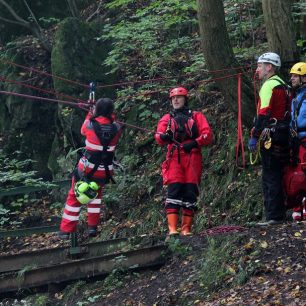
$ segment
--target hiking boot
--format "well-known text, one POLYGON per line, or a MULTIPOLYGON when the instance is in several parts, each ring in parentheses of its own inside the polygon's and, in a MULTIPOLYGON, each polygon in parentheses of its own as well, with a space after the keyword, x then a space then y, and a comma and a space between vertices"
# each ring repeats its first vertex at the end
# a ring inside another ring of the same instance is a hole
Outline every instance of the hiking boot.
POLYGON ((303 217, 302 219, 302 214, 301 210, 299 211, 293 211, 292 216, 293 220, 298 221, 303 221, 301 220, 305 221, 306 219, 306 211, 304 208, 303 210, 303 217))
POLYGON ((58 237, 63 240, 68 240, 70 237, 70 233, 69 232, 59 231, 58 233, 58 237))
POLYGON ((89 237, 96 237, 97 235, 97 227, 95 226, 88 226, 88 233, 89 237))
POLYGON ((285 223, 285 221, 283 220, 275 220, 271 219, 272 220, 262 221, 264 222, 259 222, 258 221, 257 226, 270 226, 277 225, 285 223))
POLYGON ((180 233, 177 231, 177 227, 178 219, 179 217, 177 213, 170 213, 172 214, 167 214, 168 227, 169 231, 168 235, 177 235, 180 233))
POLYGON ((191 230, 191 228, 193 220, 193 216, 184 215, 182 216, 182 220, 181 235, 184 236, 190 236, 192 235, 191 230))

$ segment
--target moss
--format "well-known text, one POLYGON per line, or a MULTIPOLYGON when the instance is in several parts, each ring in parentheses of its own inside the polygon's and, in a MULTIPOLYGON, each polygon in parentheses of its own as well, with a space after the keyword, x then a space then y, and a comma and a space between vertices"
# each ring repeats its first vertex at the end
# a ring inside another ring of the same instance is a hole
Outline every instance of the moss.
MULTIPOLYGON (((103 71, 103 61, 106 57, 110 49, 109 45, 104 42, 94 39, 99 36, 99 24, 93 23, 84 23, 75 18, 66 18, 59 26, 55 36, 55 42, 51 56, 53 74, 84 84, 88 84, 92 81, 96 81, 100 84, 111 84, 114 80, 114 76, 106 75, 106 71, 103 71)), ((54 84, 57 91, 76 96, 81 96, 84 100, 88 94, 88 89, 78 85, 73 85, 61 80, 55 79, 54 84)), ((104 95, 114 96, 114 89, 107 89, 97 92, 97 97, 104 95)))
MULTIPOLYGON (((98 82, 98 84, 109 84, 114 82, 114 76, 107 75, 102 66, 103 61, 109 53, 109 45, 95 39, 99 34, 101 26, 96 23, 85 23, 75 18, 67 18, 59 24, 54 41, 54 45, 51 56, 51 61, 52 73, 57 76, 82 84, 88 84, 93 81, 98 82)), ((60 105, 58 113, 59 120, 56 128, 63 134, 59 139, 58 146, 67 153, 72 148, 77 148, 83 146, 83 140, 80 134, 80 128, 84 119, 85 113, 78 109, 73 109, 60 105)), ((89 93, 88 88, 80 85, 70 83, 60 79, 54 78, 54 86, 56 91, 79 98, 83 100, 87 100, 89 93)), ((114 97, 114 89, 109 89, 97 90, 96 95, 96 99, 102 96, 114 97)), ((58 171, 64 172, 67 169, 61 169, 56 165, 55 160, 49 159, 49 164, 54 174, 58 171)), ((50 155, 57 155, 57 149, 53 147, 50 155)))
MULTIPOLYGON (((29 158, 35 160, 34 169, 38 171, 38 175, 51 180, 51 174, 47 166, 47 161, 49 157, 50 148, 54 137, 54 125, 56 110, 56 106, 53 104, 34 101, 20 97, 10 96, 1 96, 1 113, 0 118, 1 124, 0 128, 4 136, 4 152, 8 154, 19 151, 24 158, 29 158)), ((20 48, 14 54, 10 51, 5 53, 5 58, 18 64, 29 66, 28 59, 28 54, 36 54, 36 46, 29 39, 29 44, 23 47, 20 42, 16 41, 16 45, 20 45, 20 48)), ((2 74, 6 79, 20 81, 24 81, 25 70, 11 65, 7 65, 2 69, 2 74)), ((31 95, 39 95, 36 91, 22 87, 18 85, 10 83, 3 83, 2 88, 6 91, 31 95)), ((39 65, 41 58, 36 57, 36 65, 39 65)), ((47 82, 43 84, 45 88, 51 84, 47 82)), ((40 86, 38 84, 32 83, 28 85, 40 86)), ((45 59, 44 54, 41 59, 45 59)))

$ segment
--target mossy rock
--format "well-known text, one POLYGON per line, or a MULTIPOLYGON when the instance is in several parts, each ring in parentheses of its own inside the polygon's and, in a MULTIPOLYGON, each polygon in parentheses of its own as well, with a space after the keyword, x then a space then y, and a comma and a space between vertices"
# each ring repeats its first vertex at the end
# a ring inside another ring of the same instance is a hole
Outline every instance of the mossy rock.
MULTIPOLYGON (((74 82, 68 82, 54 77, 54 86, 56 91, 86 101, 89 95, 89 90, 87 86, 90 82, 97 82, 97 85, 101 85, 113 83, 115 79, 115 75, 109 75, 103 68, 103 61, 107 57, 110 50, 110 43, 103 42, 95 39, 101 35, 102 24, 94 23, 85 23, 76 18, 67 18, 58 25, 54 40, 54 45, 51 55, 51 65, 53 74, 74 82)), ((60 105, 58 109, 58 116, 59 120, 57 129, 63 132, 63 135, 57 139, 57 145, 61 147, 63 152, 68 153, 72 148, 76 149, 84 145, 84 140, 80 133, 80 128, 86 114, 83 110, 76 108, 72 108, 60 105)), ((107 96, 113 98, 115 94, 113 88, 110 88, 101 90, 97 89, 96 95, 96 99, 107 96)), ((56 163, 54 157, 49 164, 53 173, 60 171, 61 162, 56 163)), ((53 146, 51 154, 57 156, 53 146)), ((62 169, 63 174, 67 169, 62 169)))
MULTIPOLYGON (((50 151, 54 136, 54 125, 57 106, 53 104, 41 102, 14 96, 7 96, 1 95, 0 100, 1 109, 0 116, 0 127, 4 140, 3 145, 4 153, 10 155, 17 151, 22 158, 35 160, 32 169, 37 171, 39 176, 47 179, 51 179, 51 173, 47 166, 50 151)), ((30 66, 28 54, 36 54, 37 48, 37 44, 32 44, 29 38, 25 46, 19 41, 15 41, 19 48, 14 53, 6 52, 6 59, 21 65, 30 66)), ((5 65, 2 70, 3 75, 6 79, 19 81, 23 81, 29 77, 26 71, 21 68, 15 67, 11 65, 5 65)), ((25 88, 13 83, 3 83, 1 87, 5 91, 37 96, 38 94, 34 89, 25 88)), ((43 66, 42 62, 45 62, 45 58, 49 56, 47 52, 41 51, 42 55, 36 56, 35 61, 37 66, 43 66)), ((31 82, 26 84, 36 86, 40 85, 31 82)), ((43 87, 51 84, 45 83, 43 87)), ((33 82, 38 81, 33 77, 33 82)))

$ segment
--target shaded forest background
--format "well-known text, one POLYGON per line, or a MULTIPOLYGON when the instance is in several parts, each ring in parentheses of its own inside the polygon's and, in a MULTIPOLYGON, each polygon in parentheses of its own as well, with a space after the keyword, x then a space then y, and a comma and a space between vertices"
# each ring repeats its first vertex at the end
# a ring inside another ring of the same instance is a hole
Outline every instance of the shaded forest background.
MULTIPOLYGON (((228 224, 249 225, 263 217, 263 207, 260 178, 261 174, 260 165, 250 166, 246 149, 247 166, 243 169, 236 166, 237 122, 237 72, 243 73, 242 102, 244 139, 246 144, 255 110, 253 78, 257 55, 271 50, 281 54, 283 64, 282 75, 288 81, 288 71, 295 61, 306 60, 306 21, 304 1, 240 0, 172 0, 138 1, 124 0, 8 1, 0 0, 0 90, 75 102, 88 99, 88 84, 93 81, 97 82, 96 98, 108 96, 114 99, 118 120, 152 131, 148 132, 126 126, 116 155, 125 169, 116 173, 117 184, 108 186, 105 192, 103 214, 99 239, 107 239, 147 234, 165 234, 167 230, 164 220, 163 204, 165 195, 160 174, 160 166, 165 157, 165 149, 156 145, 153 136, 159 118, 170 109, 168 95, 169 89, 178 85, 186 86, 190 93, 190 108, 203 111, 212 127, 214 134, 214 145, 203 149, 204 168, 194 232, 198 234, 209 227, 228 224), (229 75, 235 75, 231 78, 221 79, 229 75)), ((59 104, 46 103, 0 94, 0 190, 18 186, 49 185, 54 181, 68 178, 78 158, 77 150, 85 145, 79 130, 86 114, 83 110, 59 104)), ((232 263, 232 252, 236 252, 230 239, 224 242, 209 240, 205 255, 200 255, 200 278, 196 281, 200 293, 205 295, 226 285, 228 280, 244 283, 259 266, 255 262, 260 248, 266 249, 267 243, 252 239, 243 247, 249 257, 242 265, 232 263)), ((67 190, 50 191, 15 197, 0 197, 0 230, 44 224, 54 224, 61 215, 67 190)), ((80 294, 77 305, 88 305, 101 297, 89 295, 97 289, 82 290, 84 283, 80 282, 64 294, 56 297, 60 303, 71 298, 71 305, 77 304, 75 292, 80 294)), ((122 284, 122 272, 114 271, 102 286, 107 295, 122 284)), ((187 262, 188 248, 173 244, 174 250, 187 262)), ((266 240, 278 250, 278 243, 273 234, 266 240)), ((50 243, 43 237, 37 242, 43 245, 50 243)), ((254 239, 263 233, 254 231, 254 239)), ((40 304, 38 300, 33 304, 44 305, 45 296, 40 304)), ((85 218, 84 213, 81 217, 81 229, 85 218)), ((31 246, 37 247, 36 242, 31 241, 31 246)), ((172 266, 179 266, 174 260, 172 266)))
MULTIPOLYGON (((151 130, 150 133, 126 127, 118 152, 118 158, 124 166, 124 172, 117 174, 117 185, 109 186, 105 199, 106 205, 112 214, 114 207, 120 219, 136 212, 148 219, 154 215, 150 227, 155 230, 161 219, 163 192, 160 174, 160 164, 164 158, 165 150, 154 143, 153 132, 160 116, 169 110, 168 89, 181 84, 190 90, 190 106, 204 112, 213 128, 215 139, 211 147, 204 149, 204 170, 200 201, 201 210, 206 205, 216 223, 234 221, 243 222, 261 218, 262 209, 258 176, 259 170, 248 168, 241 172, 235 164, 237 97, 237 81, 235 77, 214 82, 210 79, 238 73, 235 67, 242 67, 238 72, 243 73, 243 116, 245 141, 255 110, 254 103, 253 76, 257 55, 270 50, 281 53, 284 64, 283 75, 288 77, 288 70, 294 61, 305 58, 305 4, 301 1, 285 1, 271 11, 269 1, 179 1, 175 0, 159 1, 132 1, 126 0, 100 1, 36 1, 32 3, 1 0, 0 20, 1 34, 0 65, 2 81, 1 90, 67 100, 67 96, 75 99, 88 100, 88 82, 97 81, 97 97, 108 96, 116 100, 116 110, 121 121, 151 130), (268 17, 288 9, 291 13, 283 17, 280 30, 274 26, 266 27, 268 17), (284 47, 282 41, 270 41, 271 31, 283 33, 283 26, 286 21, 292 31, 284 34, 288 42, 284 47), (29 86, 51 91, 55 90, 56 94, 48 94, 37 91, 29 86), (22 65, 46 72, 41 74, 17 65, 22 65), (288 45, 293 42, 293 53, 286 52, 288 45), (139 204, 140 210, 129 210, 139 204), (66 82, 63 78, 74 82, 66 82)), ((79 130, 85 114, 83 110, 49 103, 35 102, 19 97, 0 95, 1 118, 0 122, 1 140, 2 187, 7 188, 27 184, 47 184, 45 180, 59 180, 67 177, 73 168, 77 158, 76 150, 84 145, 79 130)), ((0 209, 14 213, 26 203, 22 198, 15 209, 10 199, 4 199, 0 209)), ((208 224, 207 214, 200 214, 198 223, 199 228, 208 224)), ((55 196, 57 201, 62 202, 65 198, 60 194, 55 196)))

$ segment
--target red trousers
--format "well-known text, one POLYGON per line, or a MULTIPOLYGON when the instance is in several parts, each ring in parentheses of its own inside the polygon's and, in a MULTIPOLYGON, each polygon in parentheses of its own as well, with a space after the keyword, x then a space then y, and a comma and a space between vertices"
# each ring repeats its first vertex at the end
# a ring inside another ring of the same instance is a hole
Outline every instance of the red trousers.
MULTIPOLYGON (((68 193, 64 210, 60 227, 60 230, 64 232, 76 232, 80 211, 83 205, 84 204, 80 204, 76 198, 74 190, 75 181, 73 177, 71 187, 68 193)), ((98 197, 87 204, 87 210, 88 216, 87 220, 88 226, 96 226, 99 224, 100 218, 102 191, 102 185, 98 192, 98 197)))
POLYGON ((306 169, 306 148, 300 144, 299 148, 298 157, 299 163, 295 166, 287 166, 284 168, 283 183, 285 191, 287 198, 287 208, 294 208, 296 207, 298 211, 302 204, 303 197, 306 197, 306 173, 305 175, 306 169))

